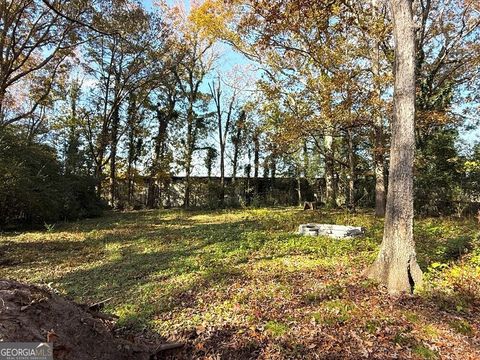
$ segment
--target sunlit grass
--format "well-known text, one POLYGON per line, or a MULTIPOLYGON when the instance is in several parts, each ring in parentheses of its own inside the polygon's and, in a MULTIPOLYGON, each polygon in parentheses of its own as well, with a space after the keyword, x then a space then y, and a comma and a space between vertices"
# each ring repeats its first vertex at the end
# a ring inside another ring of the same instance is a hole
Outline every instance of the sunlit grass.
MULTIPOLYGON (((415 328, 419 337, 435 342, 446 330, 461 336, 475 336, 475 329, 468 320, 451 321, 438 326, 425 315, 415 310, 398 309, 392 312, 383 305, 372 304, 368 294, 378 294, 377 285, 361 277, 361 273, 375 257, 382 237, 383 223, 369 212, 354 214, 341 211, 302 211, 294 208, 208 211, 163 210, 122 213, 108 213, 105 217, 58 225, 50 230, 0 236, 1 277, 49 285, 81 302, 96 301, 111 297, 106 310, 119 316, 119 325, 139 328, 148 327, 170 337, 190 328, 214 326, 237 326, 241 332, 254 328, 275 339, 316 327, 353 326, 373 336, 381 328, 404 325, 391 320, 395 317, 415 328), (309 222, 334 223, 366 227, 366 237, 340 240, 323 237, 304 237, 296 234, 297 225, 309 222)), ((444 310, 468 315, 478 296, 470 292, 478 290, 474 277, 480 275, 477 230, 474 220, 448 219, 418 219, 415 229, 419 261, 426 274, 426 283, 419 295, 444 310)), ((418 356, 433 356, 422 343, 405 341, 412 336, 401 332, 390 341, 406 342, 418 356)))

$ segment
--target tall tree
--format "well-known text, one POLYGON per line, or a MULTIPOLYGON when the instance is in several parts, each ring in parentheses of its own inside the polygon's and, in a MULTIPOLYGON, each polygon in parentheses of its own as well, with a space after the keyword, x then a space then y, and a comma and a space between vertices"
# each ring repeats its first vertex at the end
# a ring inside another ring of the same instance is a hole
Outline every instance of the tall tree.
POLYGON ((390 0, 393 19, 393 29, 395 46, 394 114, 391 126, 392 135, 390 153, 389 183, 383 241, 377 258, 368 271, 369 276, 385 284, 390 293, 410 292, 422 282, 422 272, 417 262, 413 234, 413 167, 415 144, 415 133, 414 129, 415 119, 415 27, 413 19, 412 0, 390 0))
POLYGON ((222 90, 220 76, 216 82, 209 84, 210 93, 213 100, 216 112, 219 145, 220 149, 219 153, 220 157, 220 177, 221 189, 219 197, 220 197, 220 203, 223 204, 225 195, 225 155, 226 145, 232 122, 233 113, 237 98, 237 90, 235 87, 227 100, 226 97, 222 90))
POLYGON ((154 145, 149 169, 148 180, 147 207, 154 208, 163 205, 162 192, 163 188, 170 176, 170 170, 172 159, 171 153, 168 148, 168 140, 169 128, 173 121, 177 119, 178 114, 175 108, 177 100, 177 92, 175 82, 167 86, 163 93, 164 97, 163 102, 159 102, 156 107, 156 112, 157 130, 153 140, 154 145))
MULTIPOLYGON (((373 38, 374 48, 371 57, 371 66, 373 78, 373 86, 374 100, 377 106, 372 107, 374 111, 373 128, 374 143, 373 150, 375 181, 375 215, 382 218, 385 214, 386 196, 385 179, 384 146, 384 125, 381 108, 381 88, 382 86, 380 78, 381 58, 381 40, 379 34, 374 34, 373 38)), ((372 9, 374 21, 380 21, 377 19, 382 12, 379 7, 377 0, 372 0, 372 9)))
POLYGON ((217 150, 213 147, 208 147, 206 148, 205 161, 205 166, 207 169, 207 175, 210 181, 211 178, 212 170, 212 169, 217 157, 217 150))
POLYGON ((70 83, 68 94, 66 99, 68 103, 69 113, 62 125, 65 129, 66 133, 65 146, 65 151, 64 170, 65 174, 78 174, 82 165, 82 153, 80 149, 81 140, 80 142, 80 113, 78 104, 81 94, 81 84, 76 78, 70 83))
POLYGON ((204 81, 206 76, 212 69, 217 56, 214 47, 214 40, 204 37, 199 31, 198 27, 192 21, 185 8, 176 5, 170 12, 171 20, 175 27, 174 37, 182 55, 178 65, 173 70, 179 88, 184 112, 184 137, 180 142, 182 146, 181 162, 185 175, 184 206, 190 207, 191 179, 193 167, 193 158, 195 151, 199 150, 199 143, 206 131, 209 118, 208 108, 209 96, 202 92, 201 85, 204 81))
POLYGON ((91 116, 88 120, 86 131, 90 151, 95 162, 95 175, 97 179, 97 191, 99 196, 103 196, 104 168, 110 162, 109 173, 109 199, 111 206, 115 207, 117 194, 116 189, 116 168, 118 143, 125 130, 124 118, 122 110, 128 96, 136 90, 150 86, 155 76, 156 63, 149 58, 150 52, 154 52, 163 45, 162 41, 164 35, 154 18, 141 7, 131 7, 126 4, 104 12, 104 17, 110 19, 112 28, 122 32, 123 35, 103 36, 89 42, 85 49, 85 56, 86 60, 83 65, 88 75, 93 78, 98 86, 92 87, 90 92, 91 102, 91 116))
POLYGON ((44 1, 34 0, 0 0, 0 7, 0 125, 12 124, 33 114, 47 97, 56 81, 56 77, 68 63, 68 59, 74 58, 74 49, 83 42, 85 37, 84 28, 79 22, 71 21, 75 19, 88 18, 90 14, 88 1, 55 1, 55 7, 70 15, 68 19, 47 5, 44 1), (22 100, 22 95, 31 91, 32 83, 37 91, 33 101, 28 104, 22 100))
POLYGON ((145 111, 145 107, 144 104, 146 100, 145 94, 140 92, 132 92, 129 97, 128 101, 127 120, 126 130, 127 138, 127 142, 126 146, 127 150, 127 167, 126 171, 127 185, 127 199, 130 206, 134 206, 135 181, 137 170, 136 165, 142 154, 145 145, 143 139, 146 134, 145 126, 143 123, 145 111))
POLYGON ((232 135, 233 152, 232 165, 232 182, 236 181, 237 174, 239 162, 239 158, 244 138, 244 134, 246 123, 246 113, 243 109, 239 114, 235 126, 234 132, 232 135))

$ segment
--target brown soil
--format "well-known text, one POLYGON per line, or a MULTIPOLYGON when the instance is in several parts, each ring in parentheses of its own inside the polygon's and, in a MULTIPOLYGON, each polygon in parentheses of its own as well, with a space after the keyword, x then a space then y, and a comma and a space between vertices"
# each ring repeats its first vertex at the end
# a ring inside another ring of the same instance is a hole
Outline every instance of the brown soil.
POLYGON ((160 358, 157 344, 149 343, 143 336, 135 337, 130 335, 128 340, 115 333, 115 322, 113 318, 93 310, 88 305, 80 305, 61 296, 47 289, 14 281, 0 280, 0 341, 17 342, 54 342, 54 359, 59 360, 66 359, 83 360, 100 359, 104 360, 141 359, 155 359, 160 358))

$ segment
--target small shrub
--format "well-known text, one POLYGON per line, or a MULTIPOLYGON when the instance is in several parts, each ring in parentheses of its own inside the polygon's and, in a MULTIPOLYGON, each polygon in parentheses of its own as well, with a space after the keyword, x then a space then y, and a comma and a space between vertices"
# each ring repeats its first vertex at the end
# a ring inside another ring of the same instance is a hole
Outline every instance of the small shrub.
POLYGON ((49 224, 45 222, 44 225, 45 228, 47 233, 49 233, 53 232, 55 228, 55 224, 49 224))

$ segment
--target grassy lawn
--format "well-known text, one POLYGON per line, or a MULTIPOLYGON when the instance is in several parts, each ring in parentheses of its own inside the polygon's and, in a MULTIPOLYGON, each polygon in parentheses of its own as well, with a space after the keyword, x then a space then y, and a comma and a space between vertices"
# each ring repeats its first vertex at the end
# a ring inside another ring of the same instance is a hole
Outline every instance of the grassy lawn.
POLYGON ((191 211, 171 210, 110 213, 101 218, 59 225, 44 231, 0 235, 0 277, 49 285, 80 302, 93 302, 112 297, 106 310, 119 316, 119 326, 126 329, 154 331, 170 339, 187 342, 184 357, 203 358, 404 358, 434 359, 438 358, 479 359, 480 355, 480 247, 478 243, 478 226, 473 220, 447 219, 419 219, 416 224, 415 233, 420 263, 425 273, 425 286, 414 295, 391 299, 380 287, 362 277, 362 272, 375 257, 382 235, 382 222, 368 213, 350 214, 342 212, 305 212, 290 208, 212 211, 191 211), (366 238, 337 240, 321 237, 302 237, 295 234, 298 224, 307 222, 337 223, 367 227, 366 238))

